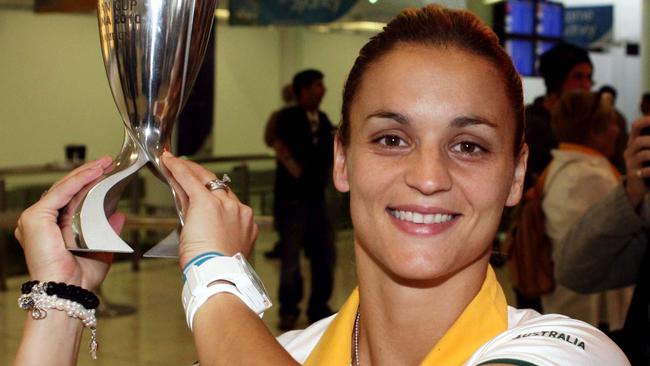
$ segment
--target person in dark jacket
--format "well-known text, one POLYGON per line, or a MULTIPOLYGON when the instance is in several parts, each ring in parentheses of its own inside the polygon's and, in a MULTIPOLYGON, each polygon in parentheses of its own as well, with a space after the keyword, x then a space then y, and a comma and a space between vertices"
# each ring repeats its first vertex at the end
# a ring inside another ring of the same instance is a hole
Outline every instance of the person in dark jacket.
POLYGON ((558 146, 550 124, 551 114, 557 102, 565 93, 576 90, 590 91, 593 84, 592 78, 593 66, 587 51, 568 43, 560 43, 541 55, 539 66, 539 73, 544 80, 546 88, 546 95, 538 97, 533 104, 527 106, 525 113, 526 123, 525 138, 530 150, 526 182, 526 188, 531 186, 551 160, 550 151, 558 146))
POLYGON ((330 180, 333 152, 333 127, 327 115, 318 109, 326 90, 323 81, 323 74, 316 70, 305 70, 296 74, 293 80, 293 87, 297 100, 296 106, 283 109, 277 117, 276 137, 281 143, 282 148, 277 152, 278 160, 283 164, 277 164, 275 186, 275 208, 277 225, 281 247, 281 268, 279 298, 280 304, 280 322, 279 327, 283 330, 294 329, 300 312, 299 304, 303 295, 303 284, 300 268, 300 252, 303 247, 311 261, 311 291, 307 312, 308 319, 310 323, 332 314, 328 302, 332 291, 335 256, 333 227, 326 208, 325 191, 330 180))

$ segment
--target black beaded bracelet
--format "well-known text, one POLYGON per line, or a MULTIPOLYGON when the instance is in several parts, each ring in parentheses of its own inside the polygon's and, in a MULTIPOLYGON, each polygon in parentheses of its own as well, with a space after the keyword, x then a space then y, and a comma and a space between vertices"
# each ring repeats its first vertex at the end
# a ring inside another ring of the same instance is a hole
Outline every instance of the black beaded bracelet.
MULTIPOLYGON (((99 306, 100 300, 93 292, 86 290, 78 286, 50 281, 45 283, 45 290, 47 295, 56 295, 57 297, 73 301, 79 303, 86 309, 95 309, 99 306)), ((29 281, 22 284, 21 291, 23 294, 27 294, 31 292, 34 285, 41 283, 38 281, 29 281)))

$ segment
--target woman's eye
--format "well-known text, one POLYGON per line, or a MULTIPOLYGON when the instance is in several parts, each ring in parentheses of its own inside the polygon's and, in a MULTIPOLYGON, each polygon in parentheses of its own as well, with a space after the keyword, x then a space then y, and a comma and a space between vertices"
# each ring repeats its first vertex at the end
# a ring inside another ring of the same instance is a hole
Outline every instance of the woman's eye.
POLYGON ((485 151, 485 149, 479 145, 475 143, 469 142, 465 142, 465 141, 457 144, 452 147, 453 151, 465 154, 474 154, 481 153, 485 151))
POLYGON ((406 142, 401 138, 399 136, 393 135, 386 135, 374 140, 378 143, 389 147, 402 147, 407 146, 406 142))

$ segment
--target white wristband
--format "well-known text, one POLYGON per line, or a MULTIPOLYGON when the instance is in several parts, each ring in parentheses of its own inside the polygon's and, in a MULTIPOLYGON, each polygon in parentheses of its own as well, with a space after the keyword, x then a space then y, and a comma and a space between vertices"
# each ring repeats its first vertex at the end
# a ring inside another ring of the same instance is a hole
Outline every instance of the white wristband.
POLYGON ((224 292, 230 293, 241 298, 239 292, 235 286, 229 283, 217 283, 208 287, 198 295, 194 296, 188 303, 185 309, 186 319, 187 324, 191 331, 193 330, 193 320, 198 310, 208 299, 214 295, 219 293, 224 292))
POLYGON ((212 296, 221 292, 227 292, 236 296, 244 302, 249 309, 261 317, 264 311, 270 307, 271 303, 263 285, 243 256, 239 252, 232 257, 218 256, 199 256, 208 258, 191 262, 184 270, 184 283, 182 291, 182 300, 188 326, 192 331, 194 318, 200 307, 212 296))

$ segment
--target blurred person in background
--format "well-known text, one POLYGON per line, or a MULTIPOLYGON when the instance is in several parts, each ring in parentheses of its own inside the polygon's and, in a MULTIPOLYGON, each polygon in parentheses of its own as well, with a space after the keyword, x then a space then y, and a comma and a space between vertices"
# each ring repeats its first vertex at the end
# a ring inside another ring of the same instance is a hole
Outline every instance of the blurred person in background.
POLYGON ((563 238, 557 254, 554 268, 558 283, 580 293, 589 294, 632 285, 637 285, 622 329, 611 334, 634 365, 646 366, 650 365, 650 253, 648 246, 650 235, 650 199, 648 186, 644 180, 650 179, 650 168, 643 166, 650 161, 650 136, 641 135, 642 128, 650 128, 650 117, 642 117, 634 122, 631 126, 628 145, 624 155, 628 174, 609 194, 588 209, 572 226, 563 238))
POLYGON ((311 277, 311 290, 307 311, 308 322, 312 323, 332 314, 328 302, 333 290, 335 254, 333 225, 328 213, 325 191, 331 177, 333 153, 333 127, 327 115, 318 109, 326 91, 323 81, 324 75, 319 70, 309 69, 298 72, 294 77, 292 85, 297 104, 281 110, 277 117, 275 146, 280 146, 274 191, 274 203, 275 219, 279 234, 281 267, 279 296, 280 306, 280 330, 294 329, 301 311, 298 305, 303 297, 303 279, 300 266, 301 253, 303 248, 310 261, 311 277))
POLYGON ((604 85, 599 90, 601 97, 605 102, 610 104, 615 111, 618 125, 620 131, 616 142, 615 153, 610 159, 612 163, 618 170, 621 174, 625 175, 626 173, 624 153, 628 140, 628 135, 627 122, 623 114, 616 108, 617 90, 613 87, 609 85, 604 85))
MULTIPOLYGON (((546 90, 546 94, 535 99, 534 103, 526 106, 525 113, 526 124, 525 131, 525 136, 529 149, 529 156, 524 189, 526 191, 533 186, 543 171, 551 161, 551 150, 557 148, 558 143, 551 126, 551 114, 555 106, 561 97, 568 92, 576 90, 590 91, 592 87, 593 64, 587 52, 583 49, 568 43, 561 42, 544 53, 540 58, 538 71, 544 80, 546 90)), ((542 304, 539 297, 530 298, 524 295, 514 288, 518 307, 529 308, 542 312, 542 304)), ((502 227, 509 227, 514 219, 512 210, 506 210, 502 227)))
POLYGON ((650 116, 650 93, 644 93, 641 100, 640 105, 640 110, 643 116, 650 116))
MULTIPOLYGON (((552 126, 560 146, 552 152, 553 159, 548 168, 544 189, 542 206, 545 217, 546 232, 551 242, 554 262, 559 260, 559 256, 563 253, 562 240, 571 227, 589 208, 613 190, 620 181, 620 174, 608 159, 615 153, 616 141, 620 132, 615 110, 610 103, 601 98, 601 94, 582 91, 574 91, 564 95, 556 105, 552 118, 552 126)), ((631 293, 631 290, 614 290, 609 292, 589 295, 580 294, 559 284, 552 293, 542 296, 542 304, 545 313, 558 313, 585 321, 595 326, 603 325, 616 329, 621 328, 631 293)))
MULTIPOLYGON (((271 114, 267 122, 265 129, 264 140, 267 146, 273 148, 276 156, 276 167, 282 165, 288 169, 292 169, 293 165, 295 170, 295 162, 281 139, 277 139, 277 125, 278 117, 283 109, 294 106, 296 102, 292 84, 287 84, 281 90, 284 106, 271 114)), ((281 254, 281 241, 277 240, 272 249, 265 252, 264 254, 266 258, 280 258, 281 254)), ((278 217, 278 214, 274 199, 274 217, 278 217)), ((277 223, 274 219, 274 227, 277 232, 278 230, 277 223)))
POLYGON ((556 148, 558 143, 551 127, 551 114, 560 98, 568 92, 577 90, 590 91, 593 85, 592 77, 593 73, 593 65, 586 50, 568 43, 559 43, 541 55, 539 63, 539 73, 544 80, 546 88, 546 95, 536 99, 533 104, 526 106, 526 140, 530 150, 526 183, 526 188, 530 187, 541 173, 551 161, 551 150, 556 148))

